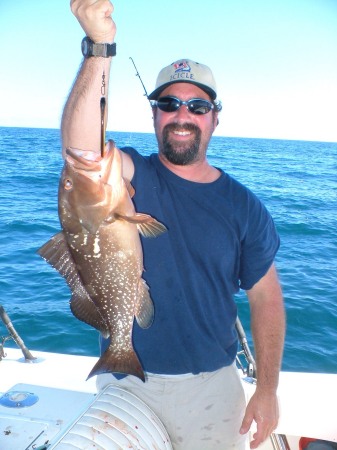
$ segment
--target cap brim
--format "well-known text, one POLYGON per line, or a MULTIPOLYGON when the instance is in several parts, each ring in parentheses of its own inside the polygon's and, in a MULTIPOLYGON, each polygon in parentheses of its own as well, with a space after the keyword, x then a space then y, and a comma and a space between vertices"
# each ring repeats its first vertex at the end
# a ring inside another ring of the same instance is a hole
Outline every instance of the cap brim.
POLYGON ((188 80, 181 80, 180 78, 180 80, 168 82, 160 86, 151 93, 148 97, 149 100, 157 100, 162 91, 167 87, 173 84, 178 82, 181 83, 187 83, 196 85, 198 87, 208 94, 212 100, 215 100, 216 96, 216 92, 212 89, 209 87, 197 82, 195 82, 188 80))

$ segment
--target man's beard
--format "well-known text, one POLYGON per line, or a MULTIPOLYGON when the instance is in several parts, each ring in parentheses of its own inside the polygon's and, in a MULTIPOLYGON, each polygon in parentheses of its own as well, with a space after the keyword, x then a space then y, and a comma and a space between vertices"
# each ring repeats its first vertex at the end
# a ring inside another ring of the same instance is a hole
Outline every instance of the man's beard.
POLYGON ((198 160, 199 156, 199 150, 201 139, 201 130, 195 124, 187 123, 180 125, 172 123, 165 126, 163 130, 163 135, 162 152, 166 159, 170 162, 176 165, 187 165, 198 160), (169 133, 172 131, 190 131, 194 133, 194 137, 188 142, 181 142, 181 143, 169 141, 169 133))

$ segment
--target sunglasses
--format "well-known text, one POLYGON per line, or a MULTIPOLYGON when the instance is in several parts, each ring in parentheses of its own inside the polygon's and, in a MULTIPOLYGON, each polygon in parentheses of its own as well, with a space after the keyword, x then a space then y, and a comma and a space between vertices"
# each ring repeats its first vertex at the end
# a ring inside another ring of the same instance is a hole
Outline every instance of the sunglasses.
POLYGON ((183 101, 173 96, 165 96, 160 98, 157 100, 151 100, 151 107, 158 107, 161 111, 168 112, 168 113, 177 111, 183 105, 185 105, 190 113, 198 115, 206 114, 214 108, 213 104, 207 100, 199 98, 193 98, 187 101, 183 101))

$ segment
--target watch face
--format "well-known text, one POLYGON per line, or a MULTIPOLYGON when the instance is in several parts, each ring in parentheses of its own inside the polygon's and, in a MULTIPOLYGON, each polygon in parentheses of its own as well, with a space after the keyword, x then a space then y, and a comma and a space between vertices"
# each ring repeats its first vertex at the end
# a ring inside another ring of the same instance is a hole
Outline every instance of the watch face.
POLYGON ((83 56, 87 56, 89 49, 88 41, 85 37, 82 41, 82 50, 83 56))
POLYGON ((100 43, 95 44, 88 36, 83 38, 81 44, 81 48, 83 56, 87 58, 94 56, 107 58, 116 55, 116 44, 100 43))
POLYGON ((90 51, 90 42, 88 38, 89 37, 84 37, 86 38, 83 38, 81 46, 83 56, 86 57, 89 55, 90 51))

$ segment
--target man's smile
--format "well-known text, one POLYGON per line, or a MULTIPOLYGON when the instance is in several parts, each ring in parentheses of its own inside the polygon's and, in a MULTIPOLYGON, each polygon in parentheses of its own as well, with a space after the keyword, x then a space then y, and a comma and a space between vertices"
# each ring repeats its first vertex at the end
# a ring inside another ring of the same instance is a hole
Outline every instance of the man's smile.
POLYGON ((187 136, 191 135, 191 132, 189 131, 181 131, 175 130, 173 133, 176 135, 183 136, 187 136))

